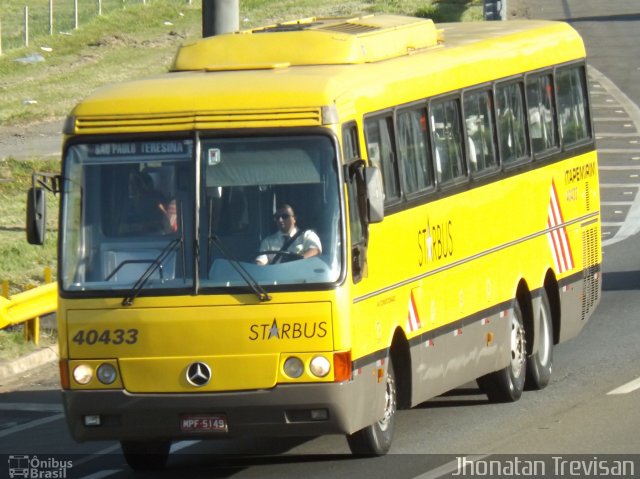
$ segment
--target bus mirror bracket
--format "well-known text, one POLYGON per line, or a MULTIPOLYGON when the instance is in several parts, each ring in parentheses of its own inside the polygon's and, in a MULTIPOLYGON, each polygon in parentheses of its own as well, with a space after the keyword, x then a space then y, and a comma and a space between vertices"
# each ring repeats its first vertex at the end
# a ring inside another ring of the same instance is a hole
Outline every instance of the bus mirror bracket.
POLYGON ((365 167, 365 176, 367 196, 367 219, 368 223, 377 223, 382 221, 384 217, 384 192, 382 175, 378 167, 371 166, 365 167))
POLYGON ((55 194, 60 192, 60 175, 48 173, 39 173, 37 172, 32 175, 32 187, 28 190, 27 201, 26 226, 27 243, 35 245, 44 245, 46 226, 46 190, 55 194))

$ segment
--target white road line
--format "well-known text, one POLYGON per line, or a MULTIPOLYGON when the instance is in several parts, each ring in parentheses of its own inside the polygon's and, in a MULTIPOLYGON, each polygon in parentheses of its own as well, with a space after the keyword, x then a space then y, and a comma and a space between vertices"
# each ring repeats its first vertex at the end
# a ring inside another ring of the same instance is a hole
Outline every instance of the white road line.
POLYGON ((640 185, 636 183, 600 183, 600 188, 631 188, 635 188, 637 189, 640 185))
POLYGON ((91 461, 96 459, 104 455, 113 453, 120 450, 120 446, 121 445, 117 444, 103 449, 89 455, 80 460, 74 461, 74 465, 78 466, 79 465, 84 464, 91 461))
POLYGON ((0 431, 0 438, 4 437, 36 427, 64 418, 64 414, 60 413, 26 423, 0 431))
POLYGON ((594 117, 593 119, 594 123, 604 122, 626 122, 630 121, 628 117, 626 116, 622 116, 620 117, 594 117))
POLYGON ((618 132, 596 132, 596 139, 613 138, 634 138, 640 135, 638 132, 630 132, 626 133, 618 132))
POLYGON ((101 471, 85 476, 84 476, 80 479, 100 479, 114 475, 120 473, 122 473, 122 469, 115 469, 113 470, 105 470, 101 471))
POLYGON ((636 154, 640 153, 640 149, 636 148, 597 148, 598 155, 599 154, 636 154))
POLYGON ((63 406, 60 404, 34 403, 0 403, 0 411, 22 411, 45 412, 53 412, 58 413, 63 412, 63 406))
POLYGON ((452 474, 454 472, 459 470, 459 462, 463 459, 467 461, 474 462, 485 458, 489 456, 488 454, 486 455, 460 456, 455 460, 438 467, 434 469, 414 477, 413 479, 435 479, 452 474))
POLYGON ((612 395, 627 394, 632 392, 640 388, 640 377, 627 383, 607 393, 608 395, 612 395))
POLYGON ((606 171, 633 171, 640 170, 640 165, 599 165, 599 170, 606 171))

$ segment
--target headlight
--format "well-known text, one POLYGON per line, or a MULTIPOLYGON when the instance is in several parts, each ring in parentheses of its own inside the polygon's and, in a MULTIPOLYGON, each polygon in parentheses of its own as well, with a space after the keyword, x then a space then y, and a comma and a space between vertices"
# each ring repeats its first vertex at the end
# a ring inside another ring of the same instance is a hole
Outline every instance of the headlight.
POLYGON ((310 363, 310 369, 311 373, 317 377, 321 378, 327 376, 331 369, 331 364, 329 360, 323 356, 315 356, 310 363))
POLYGON ((112 364, 105 363, 98 367, 97 372, 97 377, 100 382, 106 385, 112 384, 116 380, 117 376, 117 372, 115 368, 112 364))
POLYGON ((93 377, 93 371, 91 367, 87 365, 79 365, 74 369, 73 374, 74 379, 78 384, 85 385, 91 381, 93 377))
POLYGON ((295 357, 289 357, 284 364, 284 373, 291 378, 296 379, 303 375, 304 369, 304 364, 299 358, 295 357))

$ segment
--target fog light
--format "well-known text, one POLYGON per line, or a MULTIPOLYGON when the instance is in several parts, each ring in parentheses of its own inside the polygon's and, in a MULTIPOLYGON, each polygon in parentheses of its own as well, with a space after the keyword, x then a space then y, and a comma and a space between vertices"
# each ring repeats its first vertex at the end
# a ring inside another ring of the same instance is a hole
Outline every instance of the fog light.
POLYGON ((74 379, 78 384, 85 385, 91 381, 93 376, 93 372, 91 367, 87 365, 79 365, 74 369, 73 374, 74 379))
POLYGON ((112 364, 106 363, 100 366, 97 370, 97 377, 100 382, 106 385, 112 384, 116 380, 117 376, 117 372, 115 368, 112 364))
POLYGON ((311 419, 317 421, 323 421, 328 420, 329 415, 327 409, 317 409, 315 410, 311 410, 310 413, 311 419))
POLYGON ((96 427, 101 425, 101 419, 99 415, 87 415, 83 417, 84 421, 84 425, 87 427, 96 427))
POLYGON ((331 368, 331 364, 329 360, 322 356, 316 356, 311 360, 310 365, 310 369, 311 373, 317 377, 323 378, 329 374, 331 368))
POLYGON ((284 364, 284 370, 285 374, 291 378, 296 379, 303 375, 304 369, 304 364, 299 358, 295 357, 289 357, 284 364))

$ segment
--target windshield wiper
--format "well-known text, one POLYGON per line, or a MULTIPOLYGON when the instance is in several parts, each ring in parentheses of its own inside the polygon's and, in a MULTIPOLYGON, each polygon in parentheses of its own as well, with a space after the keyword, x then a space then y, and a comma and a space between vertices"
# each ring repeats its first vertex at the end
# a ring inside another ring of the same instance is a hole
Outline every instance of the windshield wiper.
POLYGON ((155 259, 149 260, 150 264, 138 279, 131 289, 128 295, 123 299, 122 304, 124 306, 131 306, 134 300, 151 277, 159 268, 162 272, 163 263, 179 244, 184 248, 184 237, 182 233, 179 237, 174 239, 167 244, 155 259))
POLYGON ((258 298, 262 302, 270 301, 272 298, 264 289, 242 265, 227 249, 224 244, 215 233, 210 233, 208 239, 210 243, 213 243, 220 251, 247 284, 252 291, 258 298))

